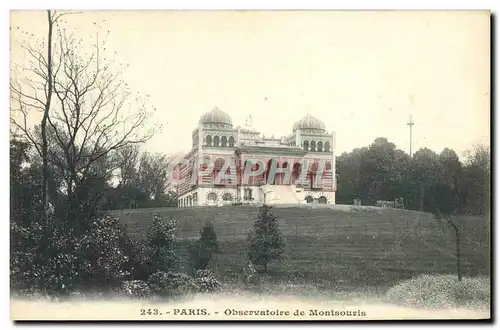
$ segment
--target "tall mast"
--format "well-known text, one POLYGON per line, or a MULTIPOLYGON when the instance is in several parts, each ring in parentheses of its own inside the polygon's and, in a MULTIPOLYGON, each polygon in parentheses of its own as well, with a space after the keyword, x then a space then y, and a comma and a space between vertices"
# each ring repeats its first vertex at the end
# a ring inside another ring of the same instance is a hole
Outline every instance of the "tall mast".
POLYGON ((409 142, 409 150, 410 158, 412 155, 412 128, 415 123, 413 122, 412 117, 410 114, 409 120, 407 124, 407 126, 409 126, 410 141, 409 142))

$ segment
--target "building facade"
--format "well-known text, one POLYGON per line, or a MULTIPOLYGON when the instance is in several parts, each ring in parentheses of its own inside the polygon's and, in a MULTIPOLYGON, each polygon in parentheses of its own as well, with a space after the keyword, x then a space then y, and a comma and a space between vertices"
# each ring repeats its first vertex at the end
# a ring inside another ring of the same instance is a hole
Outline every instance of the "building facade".
POLYGON ((308 114, 294 124, 290 135, 279 138, 262 136, 248 121, 243 127, 234 128, 230 115, 216 108, 200 117, 199 124, 192 132, 192 148, 177 169, 178 207, 186 207, 231 204, 285 204, 312 203, 335 204, 336 181, 335 168, 335 133, 326 131, 325 125, 318 119, 308 114))

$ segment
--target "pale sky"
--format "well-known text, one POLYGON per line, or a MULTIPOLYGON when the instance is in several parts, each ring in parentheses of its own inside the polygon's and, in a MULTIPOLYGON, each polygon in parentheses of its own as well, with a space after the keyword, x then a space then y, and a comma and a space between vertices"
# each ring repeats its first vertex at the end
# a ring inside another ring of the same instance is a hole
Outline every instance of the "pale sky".
MULTIPOLYGON (((409 143, 408 118, 411 113, 415 122, 413 152, 423 146, 438 152, 448 146, 460 154, 475 143, 490 144, 490 12, 298 12, 207 12, 125 11, 100 11, 68 16, 64 20, 85 40, 90 40, 98 28, 110 34, 106 48, 110 52, 117 52, 119 60, 130 65, 123 77, 134 91, 149 96, 150 103, 158 109, 154 119, 165 127, 146 144, 147 151, 170 153, 188 152, 191 147, 191 134, 201 115, 217 106, 232 117, 234 126, 244 125, 246 116, 252 114, 254 128, 267 135, 289 135, 294 123, 308 112, 323 121, 329 131, 336 131, 338 153, 369 145, 377 137, 384 136, 408 153, 409 143)), ((42 12, 14 12, 11 16, 12 38, 18 40, 27 37, 14 27, 41 37, 46 34, 46 14, 42 12)), ((12 43, 12 61, 19 59, 19 49, 12 43)))

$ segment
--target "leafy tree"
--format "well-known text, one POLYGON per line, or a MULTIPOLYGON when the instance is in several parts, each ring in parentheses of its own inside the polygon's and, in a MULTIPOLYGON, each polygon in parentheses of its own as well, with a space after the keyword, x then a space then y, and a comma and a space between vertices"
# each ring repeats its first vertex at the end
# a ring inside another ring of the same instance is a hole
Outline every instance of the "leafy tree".
POLYGON ((205 224, 200 233, 200 238, 194 244, 190 246, 189 250, 190 254, 191 265, 194 271, 202 270, 206 269, 213 256, 213 253, 218 252, 219 248, 215 231, 213 224, 209 222, 205 224))
POLYGON ((460 228, 455 219, 460 201, 460 194, 459 181, 461 176, 462 166, 455 152, 451 149, 445 148, 437 158, 437 167, 432 174, 436 178, 430 190, 432 196, 430 205, 437 221, 444 221, 453 228, 456 240, 456 264, 458 280, 461 281, 462 277, 461 267, 460 258, 461 260, 460 241, 460 228))
POLYGON ((258 219, 254 223, 253 231, 249 233, 247 240, 247 246, 249 259, 255 264, 264 267, 264 271, 267 272, 269 262, 273 260, 281 260, 283 257, 284 246, 285 246, 284 238, 278 227, 278 221, 275 215, 271 211, 271 207, 264 205, 259 209, 258 219))
POLYGON ((175 235, 177 228, 177 222, 173 219, 167 219, 167 220, 160 216, 154 215, 153 222, 147 233, 147 241, 152 268, 155 271, 162 271, 166 272, 170 270, 174 267, 176 259, 175 250, 175 235))
POLYGON ((481 145, 477 145, 466 152, 466 158, 463 167, 461 185, 461 212, 468 214, 482 214, 489 215, 490 209, 491 183, 491 165, 490 150, 488 147, 481 145))
POLYGON ((166 155, 159 153, 148 153, 146 152, 141 155, 139 163, 138 176, 138 184, 140 188, 148 197, 157 202, 161 200, 165 194, 166 188, 168 181, 168 175, 167 170, 170 164, 170 160, 166 155))
POLYGON ((206 246, 213 252, 219 252, 219 247, 215 230, 214 226, 211 222, 207 222, 202 229, 200 235, 200 242, 201 242, 206 246))

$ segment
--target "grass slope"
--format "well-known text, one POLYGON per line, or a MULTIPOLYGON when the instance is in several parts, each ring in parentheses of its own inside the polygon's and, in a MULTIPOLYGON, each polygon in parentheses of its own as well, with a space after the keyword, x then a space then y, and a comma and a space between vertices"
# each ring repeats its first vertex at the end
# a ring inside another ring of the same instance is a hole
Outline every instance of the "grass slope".
MULTIPOLYGON (((265 275, 266 280, 300 280, 326 287, 334 285, 390 285, 401 279, 424 273, 454 273, 456 268, 454 234, 447 224, 438 222, 429 214, 405 210, 369 208, 365 209, 339 208, 274 207, 273 211, 279 219, 280 228, 286 238, 285 260, 271 265, 269 274, 265 275)), ((151 223, 154 214, 178 220, 179 255, 182 259, 184 268, 188 269, 187 246, 198 237, 205 220, 214 224, 222 252, 214 258, 212 266, 222 278, 229 280, 240 272, 246 261, 245 239, 252 226, 259 208, 248 206, 225 206, 221 207, 205 207, 185 209, 170 208, 115 211, 133 236, 142 237, 151 223)), ((462 261, 464 275, 471 276, 489 273, 489 232, 485 220, 479 217, 460 216, 456 219, 462 229, 462 261)))

